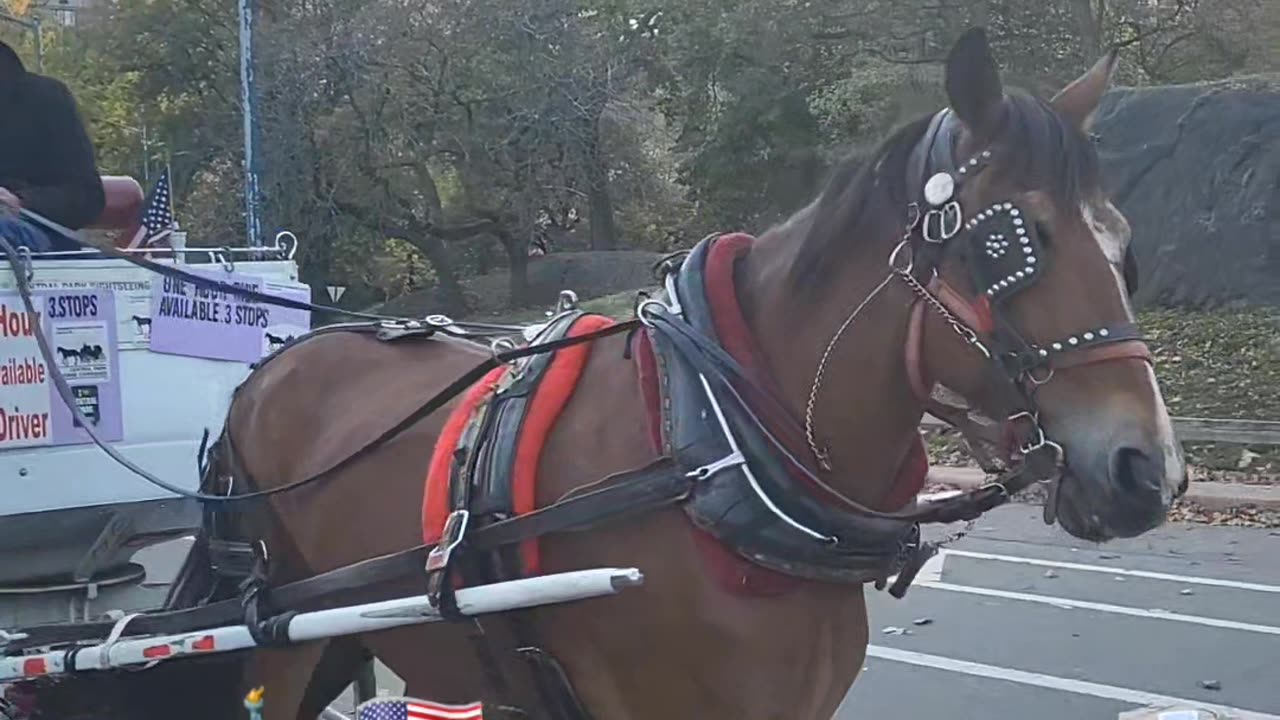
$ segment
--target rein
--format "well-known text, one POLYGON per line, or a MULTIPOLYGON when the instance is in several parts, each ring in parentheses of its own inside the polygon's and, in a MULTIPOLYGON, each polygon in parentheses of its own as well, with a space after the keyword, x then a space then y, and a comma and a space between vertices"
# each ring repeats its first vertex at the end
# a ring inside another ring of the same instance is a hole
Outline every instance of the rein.
MULTIPOLYGON (((38 346, 60 398, 97 447, 125 469, 157 487, 180 496, 206 503, 225 504, 255 500, 311 485, 344 469, 383 446, 455 398, 495 367, 535 355, 589 342, 636 328, 639 322, 633 320, 580 336, 502 350, 495 346, 491 356, 468 371, 376 438, 324 470, 283 486, 236 495, 216 495, 191 491, 168 482, 132 462, 99 436, 94 425, 83 415, 42 333, 37 333, 38 346)), ((320 328, 291 343, 290 347, 318 335, 338 330, 375 329, 390 335, 420 333, 430 335, 439 332, 460 338, 518 333, 520 327, 478 323, 458 323, 442 315, 433 315, 419 321, 345 310, 277 296, 245 288, 135 256, 113 247, 99 246, 84 241, 71 231, 27 209, 23 214, 82 245, 164 276, 178 278, 203 287, 281 307, 348 315, 382 321, 374 324, 337 326, 332 329, 320 328)), ((30 288, 30 255, 18 250, 1 234, 0 245, 15 275, 17 289, 28 313, 37 316, 30 288)))
MULTIPOLYGON (((59 397, 72 413, 78 425, 84 429, 96 446, 122 467, 150 483, 173 494, 210 504, 227 504, 254 500, 291 491, 320 481, 346 468, 380 448, 452 400, 494 368, 523 358, 589 342, 635 329, 640 323, 632 320, 579 336, 493 352, 491 356, 473 367, 401 420, 368 443, 322 471, 285 485, 264 490, 232 495, 216 495, 192 491, 170 483, 134 463, 101 438, 94 425, 83 414, 54 358, 43 333, 36 333, 39 348, 59 397)), ((262 299, 282 306, 336 310, 248 290, 115 251, 116 255, 144 268, 198 282, 254 299, 262 299)), ((1 234, 0 246, 15 273, 16 287, 28 313, 37 317, 29 281, 31 275, 25 268, 26 258, 1 234)), ((427 321, 426 332, 444 331, 441 325, 427 321)), ((322 328, 297 341, 324 333, 322 328)), ((419 323, 410 321, 404 325, 411 326, 419 323)))

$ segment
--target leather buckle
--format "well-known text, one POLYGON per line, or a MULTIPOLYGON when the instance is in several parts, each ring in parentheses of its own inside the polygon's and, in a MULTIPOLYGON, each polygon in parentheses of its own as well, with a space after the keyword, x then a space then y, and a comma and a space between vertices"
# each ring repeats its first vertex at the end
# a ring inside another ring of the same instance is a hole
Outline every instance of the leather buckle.
POLYGON ((924 216, 923 220, 922 235, 925 241, 932 244, 943 244, 959 233, 963 223, 963 212, 958 202, 952 200, 937 208, 929 210, 924 216))
POLYGON ((440 541, 429 553, 425 568, 428 573, 435 573, 443 570, 448 567, 452 554, 463 541, 469 524, 469 512, 465 509, 460 509, 452 512, 447 518, 440 541))

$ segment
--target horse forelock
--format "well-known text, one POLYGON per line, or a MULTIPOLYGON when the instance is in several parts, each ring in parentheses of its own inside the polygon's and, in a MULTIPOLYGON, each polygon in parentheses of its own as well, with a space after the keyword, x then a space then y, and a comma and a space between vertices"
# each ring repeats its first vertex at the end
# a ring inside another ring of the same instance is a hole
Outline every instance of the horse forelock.
MULTIPOLYGON (((820 196, 803 211, 813 215, 805 227, 791 277, 796 288, 815 289, 839 271, 844 264, 838 261, 854 242, 876 240, 876 230, 885 222, 897 227, 905 220, 910 188, 921 180, 908 177, 910 155, 925 133, 934 113, 928 113, 902 126, 868 155, 851 155, 833 170, 820 196)), ((1083 198, 1095 195, 1099 184, 1098 156, 1088 137, 1054 109, 1048 101, 1015 88, 1005 92, 1005 121, 992 146, 998 155, 992 170, 1017 187, 1045 192, 1062 208, 1079 208, 1083 198)))

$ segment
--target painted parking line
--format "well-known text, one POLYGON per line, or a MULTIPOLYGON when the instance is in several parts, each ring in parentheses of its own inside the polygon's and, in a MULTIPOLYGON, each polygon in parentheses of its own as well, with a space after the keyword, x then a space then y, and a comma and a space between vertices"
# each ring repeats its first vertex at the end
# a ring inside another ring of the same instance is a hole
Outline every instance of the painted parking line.
POLYGON ((1235 720, 1280 720, 1280 715, 1276 715, 1159 694, 1140 690, 1049 675, 883 646, 868 645, 867 656, 880 659, 995 680, 999 680, 1048 689, 1130 703, 1140 707, 1148 706, 1161 707, 1184 705, 1231 716, 1235 720))
POLYGON ((1280 585, 1276 585, 1239 581, 1208 577, 1183 575, 1088 564, 1048 560, 1019 556, 950 549, 941 549, 940 555, 1025 565, 1105 574, 1175 582, 1186 585, 1209 586, 1248 591, 1280 594, 1280 585))
POLYGON ((1051 596, 925 580, 916 583, 917 587, 1047 605, 1063 609, 1078 609, 1143 618, 1200 625, 1211 627, 1280 636, 1280 627, 1172 612, 1160 609, 1148 609, 1051 596))

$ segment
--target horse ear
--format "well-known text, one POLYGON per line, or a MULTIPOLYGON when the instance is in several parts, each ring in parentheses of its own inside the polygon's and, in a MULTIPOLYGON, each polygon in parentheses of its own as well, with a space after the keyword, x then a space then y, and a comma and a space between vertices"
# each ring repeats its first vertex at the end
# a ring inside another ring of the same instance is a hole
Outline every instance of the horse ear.
POLYGON ((982 138, 988 138, 994 135, 998 128, 1003 99, 1003 89, 998 68, 991 51, 985 31, 981 28, 972 28, 960 36, 947 57, 945 72, 945 86, 950 106, 971 132, 982 138))
POLYGON ((1056 110, 1082 130, 1088 131, 1098 104, 1109 85, 1118 61, 1118 50, 1113 48, 1099 60, 1084 74, 1061 90, 1051 101, 1056 110))

